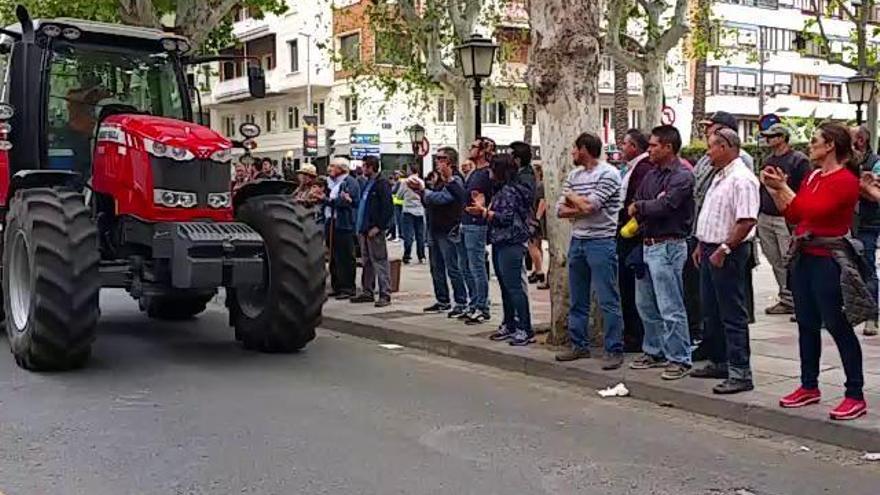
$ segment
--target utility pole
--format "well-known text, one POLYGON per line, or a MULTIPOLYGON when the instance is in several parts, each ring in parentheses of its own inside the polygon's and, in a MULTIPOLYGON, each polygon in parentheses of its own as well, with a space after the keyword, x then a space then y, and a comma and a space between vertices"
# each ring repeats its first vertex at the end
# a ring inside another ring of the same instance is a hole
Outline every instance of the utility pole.
MULTIPOLYGON (((307 47, 306 74, 307 84, 306 106, 307 105, 306 115, 311 115, 313 111, 311 77, 310 51, 311 47, 311 35, 308 33, 300 32, 300 35, 306 37, 307 47)), ((311 157, 307 156, 305 158, 307 163, 311 163, 311 157)))
POLYGON ((759 74, 759 78, 758 89, 759 93, 758 110, 758 115, 759 119, 764 116, 765 100, 764 71, 765 61, 764 38, 765 31, 763 27, 759 27, 758 32, 757 48, 758 50, 759 74))

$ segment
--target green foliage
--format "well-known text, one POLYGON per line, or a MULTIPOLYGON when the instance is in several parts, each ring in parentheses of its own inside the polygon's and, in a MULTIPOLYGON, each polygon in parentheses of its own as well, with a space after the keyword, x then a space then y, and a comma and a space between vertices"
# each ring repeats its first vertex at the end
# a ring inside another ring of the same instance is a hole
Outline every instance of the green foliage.
MULTIPOLYGON (((699 159, 703 157, 706 153, 706 145, 704 141, 700 140, 696 140, 681 149, 680 156, 695 165, 699 159)), ((743 150, 753 157, 756 169, 760 169, 763 162, 771 152, 770 148, 764 145, 756 143, 747 143, 742 146, 743 150)), ((804 142, 793 142, 791 145, 792 149, 808 154, 808 143, 804 142)))
MULTIPOLYGON (((120 0, 15 0, 11 1, 0 1, 0 25, 7 25, 17 22, 15 15, 15 8, 19 3, 26 7, 33 18, 50 18, 65 17, 108 22, 121 22, 120 9, 120 0)), ((191 26, 175 26, 175 29, 189 36, 204 29, 209 30, 209 35, 199 50, 203 52, 212 53, 233 43, 230 18, 226 15, 217 25, 191 26)), ((249 8, 255 17, 259 18, 268 13, 279 15, 287 11, 288 7, 285 0, 242 0, 241 5, 249 8)), ((178 0, 152 0, 152 5, 158 17, 175 13, 178 7, 178 0)), ((220 2, 216 0, 188 0, 186 4, 195 9, 205 8, 216 9, 220 2)))

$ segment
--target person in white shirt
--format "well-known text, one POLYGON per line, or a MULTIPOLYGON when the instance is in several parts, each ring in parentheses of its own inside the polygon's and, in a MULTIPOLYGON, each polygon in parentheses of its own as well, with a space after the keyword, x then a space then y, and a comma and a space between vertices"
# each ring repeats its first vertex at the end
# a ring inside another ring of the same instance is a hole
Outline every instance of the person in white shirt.
POLYGON ((420 178, 418 165, 412 163, 409 168, 410 175, 405 180, 401 178, 396 196, 403 201, 400 229, 404 244, 403 263, 407 264, 411 262, 412 249, 414 239, 416 244, 416 254, 420 264, 425 262, 425 211, 420 194, 408 185, 408 181, 418 184, 417 190, 425 189, 425 182, 420 178))
POLYGON ((696 234, 699 244, 693 255, 694 262, 700 267, 700 286, 703 322, 709 360, 708 366, 691 372, 692 377, 725 379, 712 389, 715 394, 732 394, 754 389, 750 365, 749 320, 746 304, 746 285, 749 254, 748 240, 754 239, 760 202, 759 183, 751 168, 740 158, 740 141, 737 133, 731 129, 720 129, 709 135, 707 152, 717 172, 711 180, 697 221, 696 234))

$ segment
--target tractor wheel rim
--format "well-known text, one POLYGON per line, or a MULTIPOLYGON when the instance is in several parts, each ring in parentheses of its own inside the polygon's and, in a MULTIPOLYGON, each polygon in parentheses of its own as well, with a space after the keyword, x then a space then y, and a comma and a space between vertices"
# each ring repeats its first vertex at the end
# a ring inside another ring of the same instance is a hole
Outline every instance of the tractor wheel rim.
POLYGON ((27 326, 30 314, 33 290, 33 281, 31 275, 31 269, 29 243, 24 232, 18 231, 13 242, 10 261, 9 302, 14 324, 19 332, 23 331, 27 326))

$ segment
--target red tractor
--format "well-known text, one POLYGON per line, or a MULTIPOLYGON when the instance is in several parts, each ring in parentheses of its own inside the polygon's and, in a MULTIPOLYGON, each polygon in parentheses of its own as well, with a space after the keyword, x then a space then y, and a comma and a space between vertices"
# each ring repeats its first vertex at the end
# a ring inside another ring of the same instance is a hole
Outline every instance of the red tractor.
MULTIPOLYGON (((16 11, 19 23, 0 32, 0 150, 0 221, 2 228, 2 286, 4 322, 12 351, 20 367, 33 370, 60 370, 82 366, 89 358, 99 315, 99 292, 102 287, 126 289, 150 318, 187 319, 203 311, 221 286, 225 288, 230 324, 245 348, 268 352, 291 352, 301 349, 314 338, 325 298, 324 248, 313 210, 291 202, 292 184, 279 180, 259 180, 231 192, 232 148, 250 148, 260 129, 250 123, 239 130, 248 139, 235 142, 194 121, 186 65, 222 59, 189 57, 187 39, 157 30, 69 19, 32 20, 21 5, 16 11)), ((264 97, 265 84, 261 68, 249 67, 248 80, 252 96, 264 97)))

